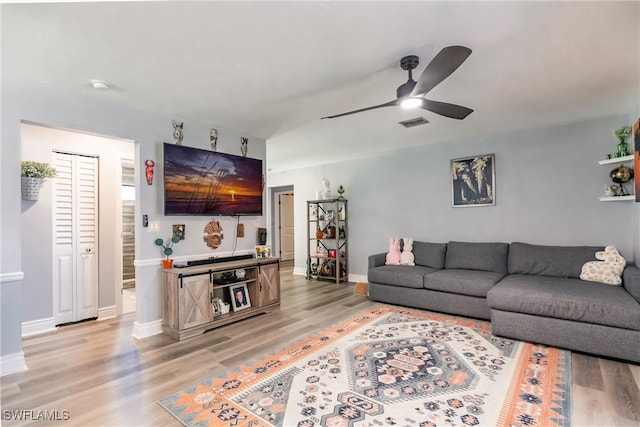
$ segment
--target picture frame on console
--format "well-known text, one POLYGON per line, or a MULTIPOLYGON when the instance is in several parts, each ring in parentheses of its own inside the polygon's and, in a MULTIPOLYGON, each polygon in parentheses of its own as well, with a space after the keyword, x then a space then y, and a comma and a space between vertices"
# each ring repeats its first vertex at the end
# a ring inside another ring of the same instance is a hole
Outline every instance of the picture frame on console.
POLYGON ((235 286, 230 286, 231 299, 232 307, 234 312, 251 307, 251 303, 249 298, 248 289, 246 283, 235 286))
POLYGON ((475 156, 453 159, 450 162, 452 197, 452 207, 459 207, 493 206, 496 204, 495 197, 495 154, 484 154, 475 156))
POLYGON ((260 245, 255 247, 256 258, 270 258, 272 255, 271 246, 269 245, 260 245))

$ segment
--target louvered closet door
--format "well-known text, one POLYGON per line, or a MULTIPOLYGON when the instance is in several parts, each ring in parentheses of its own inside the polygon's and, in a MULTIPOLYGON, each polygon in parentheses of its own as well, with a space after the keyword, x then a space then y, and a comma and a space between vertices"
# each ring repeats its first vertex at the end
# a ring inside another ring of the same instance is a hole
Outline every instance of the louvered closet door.
POLYGON ((54 153, 54 166, 59 173, 54 180, 54 198, 53 202, 54 216, 54 290, 54 313, 55 323, 59 324, 97 317, 98 309, 97 255, 98 171, 98 158, 60 153, 54 153))

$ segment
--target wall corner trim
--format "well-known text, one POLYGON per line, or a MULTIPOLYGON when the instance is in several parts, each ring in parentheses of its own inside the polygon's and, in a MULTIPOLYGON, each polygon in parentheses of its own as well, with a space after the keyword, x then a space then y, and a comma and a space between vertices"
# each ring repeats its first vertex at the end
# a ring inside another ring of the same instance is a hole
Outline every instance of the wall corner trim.
POLYGON ((20 351, 20 352, 4 355, 0 359, 0 376, 4 376, 24 371, 28 369, 25 361, 24 352, 20 351))
POLYGON ((144 323, 134 322, 134 325, 132 334, 133 338, 137 339, 141 339, 160 334, 162 333, 162 319, 157 319, 159 320, 144 323))

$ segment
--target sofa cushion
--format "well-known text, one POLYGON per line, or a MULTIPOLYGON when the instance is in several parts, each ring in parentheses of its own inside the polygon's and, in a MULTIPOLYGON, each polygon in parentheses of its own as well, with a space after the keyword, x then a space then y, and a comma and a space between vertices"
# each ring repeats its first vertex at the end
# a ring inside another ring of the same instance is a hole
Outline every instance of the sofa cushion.
POLYGON ((637 267, 632 265, 628 265, 623 272, 623 285, 625 289, 634 297, 634 299, 640 303, 640 269, 637 267))
POLYGON ((488 290, 504 277, 505 273, 500 273, 475 270, 453 269, 447 269, 434 272, 424 276, 424 288, 434 290, 458 294, 473 296, 486 297, 488 290))
POLYGON ((467 242, 458 242, 452 241, 447 244, 445 263, 446 269, 464 269, 488 271, 507 273, 507 261, 509 246, 507 243, 491 242, 487 243, 467 242))
POLYGON ((516 274, 506 277, 487 292, 487 303, 492 309, 588 323, 612 326, 634 330, 640 330, 640 305, 622 287, 615 287, 595 282, 588 282, 575 279, 545 276, 520 275, 516 274))
POLYGON ((413 246, 414 261, 416 265, 420 265, 430 267, 437 269, 442 269, 445 265, 445 255, 447 248, 447 243, 434 243, 414 241, 413 246))
POLYGON ((368 281, 371 282, 402 287, 423 289, 423 276, 438 270, 433 268, 421 266, 384 265, 379 267, 373 268, 368 270, 368 281))
POLYGON ((569 278, 579 278, 581 273, 582 266, 589 261, 595 260, 595 252, 604 250, 604 247, 580 246, 551 246, 535 245, 518 242, 513 242, 510 246, 508 260, 509 274, 519 274, 538 275, 569 278))

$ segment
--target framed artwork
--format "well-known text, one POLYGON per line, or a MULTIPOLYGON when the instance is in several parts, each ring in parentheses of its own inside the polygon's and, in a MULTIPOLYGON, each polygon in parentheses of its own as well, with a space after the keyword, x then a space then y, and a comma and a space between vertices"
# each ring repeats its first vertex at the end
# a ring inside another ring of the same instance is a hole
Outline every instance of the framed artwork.
POLYGON ((450 163, 452 194, 452 207, 460 207, 491 206, 495 205, 495 154, 486 154, 471 157, 452 159, 450 163))
POLYGON ((634 177, 635 195, 635 201, 640 203, 640 117, 634 124, 632 130, 634 142, 634 169, 635 173, 634 177))
POLYGON ((231 294, 231 299, 233 311, 237 311, 251 307, 247 286, 246 284, 242 284, 238 285, 229 287, 231 294))
POLYGON ((257 258, 270 258, 272 255, 271 246, 269 245, 260 245, 255 247, 256 257, 257 258))

